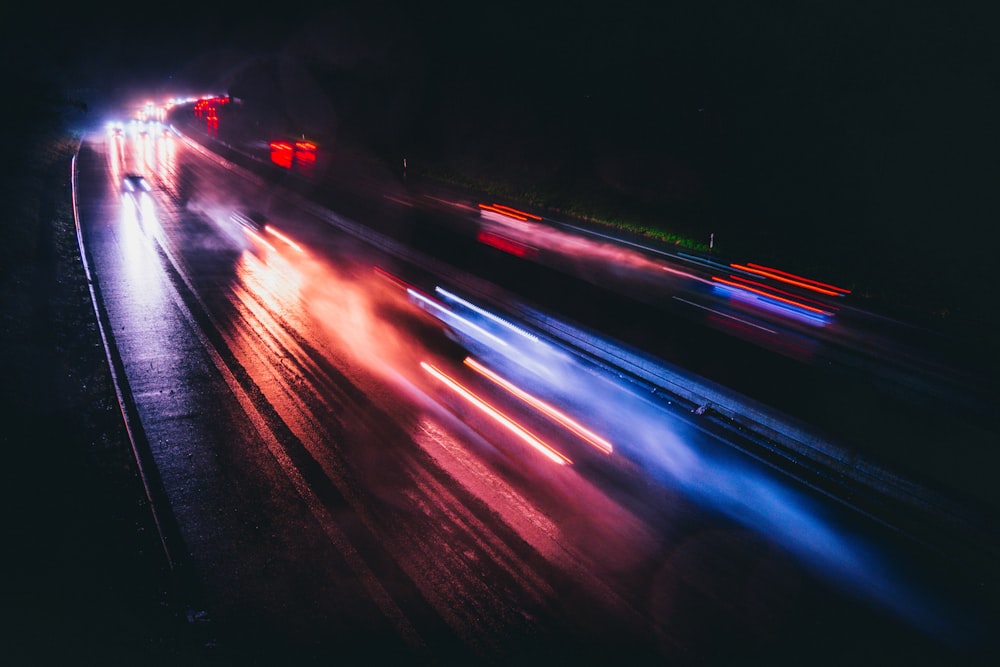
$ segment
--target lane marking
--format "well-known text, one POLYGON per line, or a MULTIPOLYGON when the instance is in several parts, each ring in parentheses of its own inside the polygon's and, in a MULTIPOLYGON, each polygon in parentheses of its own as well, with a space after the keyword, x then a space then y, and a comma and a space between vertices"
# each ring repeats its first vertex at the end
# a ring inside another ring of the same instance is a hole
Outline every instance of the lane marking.
POLYGON ((674 296, 672 298, 695 307, 703 309, 713 313, 765 331, 773 334, 777 334, 777 331, 768 328, 743 319, 723 312, 688 300, 680 297, 674 296))

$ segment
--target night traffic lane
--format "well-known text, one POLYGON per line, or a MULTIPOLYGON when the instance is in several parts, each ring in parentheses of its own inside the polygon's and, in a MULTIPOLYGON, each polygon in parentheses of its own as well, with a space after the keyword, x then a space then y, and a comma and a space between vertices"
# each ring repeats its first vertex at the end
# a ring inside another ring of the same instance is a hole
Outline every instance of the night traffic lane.
MULTIPOLYGON (((284 628, 302 644, 327 646, 356 634, 357 645, 388 630, 400 643, 385 648, 460 655, 528 651, 527 637, 547 638, 554 646, 563 635, 611 648, 627 642, 655 654, 705 651, 697 632, 688 635, 675 625, 680 608, 665 614, 663 598, 650 599, 649 577, 664 581, 664 558, 697 533, 720 537, 693 542, 723 549, 731 562, 762 565, 761 552, 783 564, 765 579, 792 596, 775 601, 779 628, 797 623, 790 611, 800 604, 817 614, 809 594, 823 589, 771 535, 765 537, 682 498, 668 479, 655 507, 636 502, 628 510, 608 493, 605 478, 536 464, 520 443, 475 420, 458 420, 444 397, 428 402, 440 389, 419 363, 474 378, 456 359, 427 356, 393 324, 373 317, 372 297, 386 286, 371 264, 358 260, 356 244, 300 214, 296 220, 274 215, 275 224, 315 256, 303 261, 294 250, 251 249, 257 240, 227 226, 234 191, 223 178, 213 189, 222 199, 195 190, 183 207, 154 191, 156 216, 120 216, 113 199, 81 210, 108 310, 122 308, 110 320, 138 400, 147 402, 142 420, 188 548, 229 627, 284 628), (346 630, 344 598, 368 600, 354 620, 364 630, 346 630), (254 532, 263 524, 282 538, 274 543, 254 532), (231 533, 219 530, 219 516, 232 521, 231 533), (301 609, 279 619, 276 609, 301 609), (303 598, 302 582, 317 582, 303 598), (247 554, 233 545, 254 545, 247 554)), ((755 600, 749 598, 705 610, 700 633, 721 618, 752 649, 774 651, 775 635, 736 629, 755 600)), ((699 587, 727 580, 721 564, 698 573, 699 587)), ((627 465, 616 485, 641 482, 648 474, 627 465)), ((109 187, 93 174, 80 188, 98 192, 109 187)), ((210 167, 200 163, 176 173, 208 173, 210 167)), ((90 168, 101 170, 99 150, 90 168)))
MULTIPOLYGON (((387 413, 372 404, 357 386, 372 382, 343 360, 352 353, 331 353, 323 337, 310 340, 308 329, 294 331, 306 314, 289 307, 294 295, 281 287, 293 265, 280 262, 276 270, 254 252, 235 253, 223 243, 205 243, 204 220, 173 219, 160 198, 155 216, 142 219, 104 204, 93 212, 112 228, 106 241, 98 234, 87 243, 95 263, 113 275, 116 264, 122 268, 120 292, 102 286, 105 303, 119 313, 110 326, 127 361, 134 398, 186 550, 210 589, 217 616, 242 633, 268 625, 275 644, 283 633, 295 633, 293 646, 345 642, 358 651, 374 635, 393 634, 417 655, 429 641, 438 655, 472 650, 489 653, 502 648, 508 635, 542 633, 552 612, 548 606, 564 604, 512 545, 521 544, 504 526, 477 516, 486 510, 466 494, 447 488, 426 465, 396 423, 404 419, 403 404, 394 398, 387 413), (286 539, 269 546, 216 523, 221 517, 245 517, 256 534, 260 517, 279 511, 265 523, 286 539), (280 561, 297 558, 317 538, 340 558, 313 553, 307 570, 280 561), (304 598, 295 582, 312 572, 315 588, 304 598), (357 614, 349 600, 358 595, 367 596, 369 612, 357 614), (324 580, 343 577, 356 584, 341 592, 324 580), (512 604, 532 611, 514 614, 524 621, 499 623, 499 617, 510 617, 512 604), (294 605, 304 610, 279 619, 271 615, 294 605), (285 554, 277 561, 265 555, 272 547, 285 554), (319 625, 303 637, 302 623, 319 625), (342 614, 359 615, 350 623, 340 623, 342 614), (383 593, 382 579, 396 584, 383 593), (325 632, 325 623, 335 623, 336 632, 325 632), (314 568, 340 561, 321 573, 314 568), (480 564, 470 571, 468 559, 480 564)), ((350 312, 333 313, 344 294, 343 284, 324 298, 313 293, 312 306, 363 327, 350 312)), ((424 441, 439 427, 424 419, 424 441)), ((583 586, 580 595, 587 599, 594 586, 583 586)), ((92 212, 84 205, 80 216, 86 222, 92 212)), ((330 335, 321 321, 309 324, 330 335)), ((579 607, 586 616, 592 604, 579 607)))

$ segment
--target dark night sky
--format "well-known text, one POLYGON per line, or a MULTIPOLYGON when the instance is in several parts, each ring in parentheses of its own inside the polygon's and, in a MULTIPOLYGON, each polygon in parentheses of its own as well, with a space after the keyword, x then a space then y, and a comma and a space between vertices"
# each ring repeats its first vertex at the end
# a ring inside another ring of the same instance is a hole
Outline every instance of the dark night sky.
POLYGON ((871 255, 898 252, 919 268, 932 260, 973 267, 988 260, 995 234, 1000 63, 995 35, 997 13, 989 3, 830 0, 748 3, 735 0, 582 3, 470 2, 405 3, 386 1, 273 3, 251 10, 252 4, 131 4, 117 10, 27 8, 28 19, 4 20, 7 79, 55 78, 82 97, 190 83, 233 85, 249 63, 268 57, 301 65, 296 76, 285 65, 278 74, 292 80, 308 67, 314 86, 328 86, 329 103, 339 118, 363 117, 403 146, 423 140, 516 162, 535 150, 539 164, 558 164, 559 159, 591 164, 608 178, 633 182, 637 195, 695 199, 702 215, 723 235, 751 228, 799 253, 819 244, 867 245, 871 255))

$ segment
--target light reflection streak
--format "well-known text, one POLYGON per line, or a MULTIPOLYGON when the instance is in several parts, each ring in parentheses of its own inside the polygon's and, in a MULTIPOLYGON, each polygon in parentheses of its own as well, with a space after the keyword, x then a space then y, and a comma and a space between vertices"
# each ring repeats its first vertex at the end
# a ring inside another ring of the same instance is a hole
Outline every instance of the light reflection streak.
POLYGON ((466 365, 505 389, 510 393, 547 415, 604 453, 611 454, 613 450, 612 444, 594 433, 554 407, 523 390, 468 356, 464 361, 466 365))
POLYGON ((149 197, 144 192, 138 199, 130 194, 123 194, 121 198, 122 204, 122 223, 119 227, 121 242, 124 252, 126 273, 132 281, 138 281, 143 285, 142 290, 153 290, 160 291, 160 282, 154 279, 159 269, 154 245, 146 229, 145 201, 149 197))
POLYGON ((243 252, 236 268, 236 275, 244 290, 234 290, 242 309, 251 316, 246 318, 258 333, 262 333, 261 327, 265 327, 272 338, 282 338, 281 328, 274 325, 276 313, 286 321, 298 322, 303 320, 300 295, 304 278, 301 272, 293 265, 284 263, 276 264, 262 261, 251 252, 243 252), (264 323, 271 323, 266 328, 264 323))
POLYGON ((148 132, 144 131, 136 139, 139 143, 139 151, 141 158, 141 162, 146 173, 157 173, 155 146, 148 132))
POLYGON ((123 136, 119 135, 112 135, 112 144, 110 148, 110 167, 113 180, 120 188, 125 167, 125 141, 123 136))
POLYGON ((464 346, 490 365, 494 372, 520 387, 539 385, 597 423, 611 426, 616 444, 612 454, 633 460, 655 478, 678 488, 694 500, 757 532, 776 539, 818 574, 858 591, 929 631, 939 622, 931 600, 923 599, 916 587, 888 567, 874 545, 852 534, 812 498, 792 489, 785 481, 742 461, 724 449, 713 452, 697 427, 680 421, 659 402, 632 383, 605 370, 598 369, 565 350, 540 340, 530 345, 517 343, 519 336, 508 336, 507 346, 499 347, 484 339, 471 328, 458 333, 464 346))
POLYGON ((560 465, 572 464, 572 461, 548 445, 543 442, 520 425, 453 379, 429 364, 422 361, 419 365, 427 372, 451 389, 457 394, 515 434, 525 442, 540 452, 550 460, 560 465))
POLYGON ((156 151, 158 168, 157 175, 162 179, 167 180, 167 187, 174 185, 172 178, 176 170, 176 146, 172 134, 165 130, 157 134, 156 151))

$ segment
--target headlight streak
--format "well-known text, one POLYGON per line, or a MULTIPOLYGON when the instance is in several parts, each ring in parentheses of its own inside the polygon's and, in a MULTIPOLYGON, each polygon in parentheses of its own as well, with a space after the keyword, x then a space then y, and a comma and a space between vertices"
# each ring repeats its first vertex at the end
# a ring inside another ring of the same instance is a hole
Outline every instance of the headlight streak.
POLYGON ((456 381, 428 363, 421 361, 420 365, 423 369, 457 394, 505 427, 521 439, 555 463, 561 465, 573 464, 571 460, 543 442, 524 428, 476 395, 456 381))
POLYGON ((460 316, 429 297, 412 288, 407 288, 407 294, 416 299, 423 304, 428 306, 440 315, 444 315, 444 319, 449 319, 456 320, 466 327, 471 329, 485 336, 499 346, 506 346, 507 342, 467 319, 460 316))
POLYGON ((554 407, 523 390, 468 356, 464 361, 464 364, 492 381, 523 401, 545 414, 605 454, 610 454, 614 451, 612 444, 594 433, 554 407))
POLYGON ((434 290, 443 296, 447 299, 458 303, 479 314, 534 342, 538 341, 537 336, 526 331, 493 313, 490 312, 438 286, 434 290))
MULTIPOLYGON (((612 453, 630 458, 657 479, 675 486, 694 500, 758 532, 776 539, 813 570, 874 600, 927 630, 938 631, 943 620, 934 606, 937 602, 921 595, 917 585, 887 565, 876 546, 842 528, 835 518, 826 516, 814 500, 742 462, 705 451, 691 443, 663 408, 622 380, 585 367, 580 359, 551 347, 542 339, 531 345, 516 345, 514 336, 504 348, 483 345, 477 356, 483 362, 470 358, 464 363, 475 371, 487 364, 523 387, 525 382, 541 381, 600 423, 614 425, 615 446, 612 453), (613 387, 598 386, 602 381, 613 387)), ((423 368, 464 398, 503 423, 503 416, 476 402, 471 392, 424 363, 423 368)))

